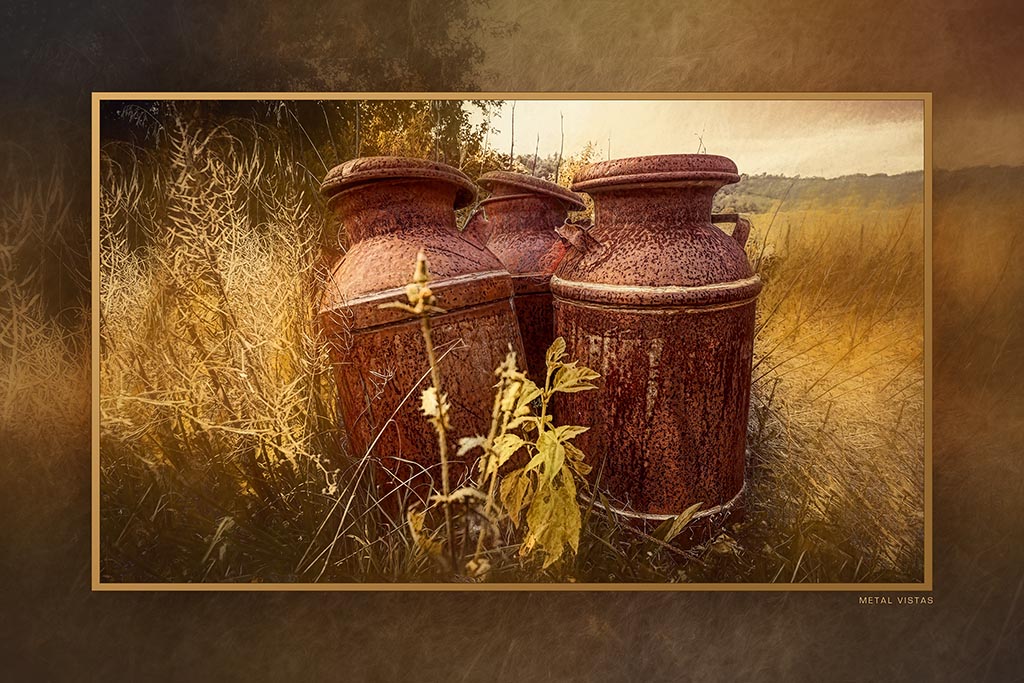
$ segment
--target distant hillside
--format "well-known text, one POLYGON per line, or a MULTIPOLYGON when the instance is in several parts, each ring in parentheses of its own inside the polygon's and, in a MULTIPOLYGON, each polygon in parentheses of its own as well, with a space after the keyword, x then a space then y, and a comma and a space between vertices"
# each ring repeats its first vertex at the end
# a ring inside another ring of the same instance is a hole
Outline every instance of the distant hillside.
POLYGON ((754 176, 744 175, 738 183, 725 187, 716 195, 715 208, 720 211, 728 209, 745 213, 763 213, 771 210, 781 201, 788 210, 810 209, 821 206, 854 205, 869 207, 891 207, 923 202, 923 171, 895 175, 876 174, 872 175, 858 174, 829 179, 817 177, 805 178, 762 174, 754 176))

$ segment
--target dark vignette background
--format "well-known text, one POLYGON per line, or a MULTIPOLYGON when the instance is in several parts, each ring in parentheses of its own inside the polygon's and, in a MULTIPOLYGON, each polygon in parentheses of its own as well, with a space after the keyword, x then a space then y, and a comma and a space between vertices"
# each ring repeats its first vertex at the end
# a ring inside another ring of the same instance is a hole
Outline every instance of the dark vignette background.
POLYGON ((607 0, 550 2, 360 0, 316 6, 312 3, 44 3, 14 0, 0 9, 2 104, 1 161, 42 182, 57 157, 71 170, 62 180, 80 218, 58 265, 50 248, 18 255, 53 271, 43 300, 52 315, 89 301, 86 288, 71 273, 88 265, 90 98, 93 90, 422 90, 933 91, 935 116, 934 275, 934 401, 935 598, 933 606, 861 606, 856 594, 778 593, 89 593, 89 436, 86 428, 57 463, 16 440, 5 440, 0 468, 0 519, 3 608, 0 620, 0 667, 22 679, 226 679, 324 677, 347 679, 579 680, 751 678, 836 680, 923 679, 1023 680, 1024 480, 1020 399, 1022 332, 1019 234, 1024 207, 1024 46, 1020 43, 1024 9, 1016 0, 932 2, 869 0, 824 6, 812 0, 624 3, 607 0))

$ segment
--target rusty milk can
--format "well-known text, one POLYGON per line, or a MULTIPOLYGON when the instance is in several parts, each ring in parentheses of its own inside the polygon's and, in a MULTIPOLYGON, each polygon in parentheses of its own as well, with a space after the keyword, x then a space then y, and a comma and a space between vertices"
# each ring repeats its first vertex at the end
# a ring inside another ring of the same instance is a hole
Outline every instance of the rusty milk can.
POLYGON ((595 223, 582 247, 570 249, 552 279, 556 334, 566 337, 568 357, 601 373, 598 390, 560 396, 555 408, 561 422, 592 427, 575 440, 593 464, 592 478, 601 470, 600 487, 621 516, 652 525, 682 512, 693 503, 703 503, 697 518, 707 524, 724 518, 739 502, 744 485, 745 443, 749 403, 756 298, 762 286, 742 248, 750 225, 737 215, 732 236, 712 225, 711 202, 718 188, 739 180, 735 164, 726 157, 702 154, 627 158, 588 165, 575 176, 573 190, 589 193, 595 201, 595 223))
POLYGON ((426 252, 436 304, 447 312, 430 319, 443 390, 451 403, 450 482, 453 488, 467 472, 466 463, 454 460, 456 438, 488 433, 496 370, 511 346, 521 357, 522 347, 512 303, 512 281, 508 272, 490 251, 463 238, 457 229, 454 210, 473 203, 476 187, 462 172, 444 164, 415 158, 370 157, 353 159, 330 170, 321 187, 329 205, 348 234, 352 245, 331 271, 320 314, 334 364, 339 394, 339 409, 348 434, 350 452, 357 458, 368 452, 380 464, 375 475, 381 497, 390 497, 385 509, 394 510, 413 493, 422 499, 432 488, 441 491, 439 451, 435 431, 420 410, 420 391, 430 386, 429 366, 418 318, 396 309, 380 309, 382 303, 405 300, 405 287, 412 279, 419 250, 426 252))
POLYGON ((467 236, 487 246, 511 273, 515 295, 515 308, 526 354, 524 361, 530 373, 543 377, 545 352, 554 338, 550 278, 565 253, 566 244, 556 231, 562 229, 570 211, 584 210, 585 205, 578 195, 552 182, 519 173, 496 171, 480 176, 477 183, 492 193, 481 205, 466 227, 467 236))

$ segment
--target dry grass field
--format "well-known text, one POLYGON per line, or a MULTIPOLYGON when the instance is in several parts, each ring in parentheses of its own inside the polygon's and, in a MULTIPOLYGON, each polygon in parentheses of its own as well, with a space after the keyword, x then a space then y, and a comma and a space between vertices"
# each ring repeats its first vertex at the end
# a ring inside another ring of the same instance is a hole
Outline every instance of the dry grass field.
MULTIPOLYGON (((347 453, 336 420, 329 364, 312 323, 330 231, 305 152, 292 139, 295 129, 271 130, 243 122, 216 129, 184 123, 147 149, 119 143, 104 147, 101 169, 100 392, 101 580, 113 582, 418 581, 440 578, 405 530, 384 526, 361 454, 347 453)), ((491 579, 514 581, 899 582, 923 579, 924 499, 924 254, 922 193, 870 203, 824 184, 809 198, 769 197, 756 215, 748 252, 766 284, 759 306, 749 444, 749 498, 746 517, 709 543, 683 551, 586 514, 578 553, 549 568, 518 559, 496 567, 491 579)), ((59 374, 81 374, 75 349, 40 322, 28 333, 46 338, 36 352, 66 359, 36 380, 68 384, 59 374)))

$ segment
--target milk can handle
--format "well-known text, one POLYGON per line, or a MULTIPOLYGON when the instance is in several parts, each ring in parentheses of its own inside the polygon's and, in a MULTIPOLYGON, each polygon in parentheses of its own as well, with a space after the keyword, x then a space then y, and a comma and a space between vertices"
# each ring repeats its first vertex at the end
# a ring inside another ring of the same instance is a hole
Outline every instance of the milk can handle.
POLYGON ((574 248, 582 253, 588 253, 598 251, 602 249, 602 245, 589 234, 589 227, 584 227, 567 219, 563 224, 555 229, 556 233, 574 248))
POLYGON ((712 214, 711 219, 712 223, 730 222, 735 223, 735 227, 732 233, 732 237, 738 242, 741 247, 745 247, 751 228, 751 224, 744 218, 735 213, 730 213, 726 214, 712 214))
POLYGON ((483 206, 480 206, 474 210, 465 223, 462 233, 463 238, 475 247, 481 250, 485 250, 487 241, 489 237, 487 227, 488 220, 485 215, 483 206))

